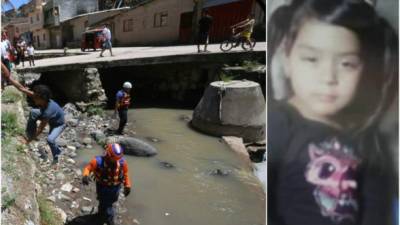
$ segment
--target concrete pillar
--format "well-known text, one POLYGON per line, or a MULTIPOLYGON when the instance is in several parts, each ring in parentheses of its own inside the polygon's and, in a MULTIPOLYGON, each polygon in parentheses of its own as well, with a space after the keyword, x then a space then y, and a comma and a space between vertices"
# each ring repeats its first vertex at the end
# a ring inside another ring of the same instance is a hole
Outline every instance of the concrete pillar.
POLYGON ((227 82, 217 81, 210 84, 206 90, 202 98, 194 110, 192 122, 193 127, 205 133, 217 136, 235 136, 242 137, 245 142, 253 142, 265 139, 265 126, 266 114, 265 112, 266 106, 260 85, 258 83, 250 81, 231 81, 227 82))

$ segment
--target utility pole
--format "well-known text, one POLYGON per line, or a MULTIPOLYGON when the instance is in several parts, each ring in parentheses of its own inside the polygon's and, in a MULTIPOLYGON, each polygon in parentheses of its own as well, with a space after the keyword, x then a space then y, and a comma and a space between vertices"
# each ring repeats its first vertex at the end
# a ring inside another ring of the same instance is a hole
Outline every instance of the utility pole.
POLYGON ((191 39, 192 43, 196 43, 195 42, 197 36, 198 30, 198 23, 201 17, 201 13, 204 5, 204 0, 193 0, 194 4, 193 14, 192 21, 192 35, 191 39))

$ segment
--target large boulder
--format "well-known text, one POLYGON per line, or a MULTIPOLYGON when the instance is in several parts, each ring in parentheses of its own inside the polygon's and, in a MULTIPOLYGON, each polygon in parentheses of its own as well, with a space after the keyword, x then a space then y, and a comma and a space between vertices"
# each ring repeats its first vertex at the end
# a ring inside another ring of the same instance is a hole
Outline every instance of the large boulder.
POLYGON ((205 133, 217 136, 233 136, 242 137, 245 142, 255 142, 265 139, 266 109, 265 99, 259 84, 251 81, 241 81, 235 80, 230 82, 219 81, 211 83, 193 112, 192 126, 205 133))
POLYGON ((147 157, 156 155, 158 152, 156 148, 145 142, 139 139, 134 138, 130 137, 126 137, 119 140, 119 144, 124 148, 124 153, 128 155, 141 156, 147 157))

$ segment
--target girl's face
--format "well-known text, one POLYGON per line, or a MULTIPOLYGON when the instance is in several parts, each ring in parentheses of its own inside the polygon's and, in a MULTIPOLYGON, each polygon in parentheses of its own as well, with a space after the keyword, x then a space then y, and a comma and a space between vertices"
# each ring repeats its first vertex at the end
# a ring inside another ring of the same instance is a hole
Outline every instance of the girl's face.
POLYGON ((363 67, 360 57, 360 44, 358 39, 354 33, 346 28, 314 20, 309 20, 304 23, 300 29, 294 42, 291 50, 288 54, 285 60, 285 69, 292 86, 294 94, 290 100, 306 118, 328 120, 350 104, 356 92, 363 67))

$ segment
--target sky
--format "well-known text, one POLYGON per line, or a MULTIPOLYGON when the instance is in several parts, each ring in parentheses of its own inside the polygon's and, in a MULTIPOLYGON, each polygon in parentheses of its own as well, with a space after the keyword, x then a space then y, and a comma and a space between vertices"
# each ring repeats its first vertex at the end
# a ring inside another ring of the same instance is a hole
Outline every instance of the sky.
MULTIPOLYGON (((31 0, 9 0, 16 8, 16 9, 22 5, 30 1, 31 0)), ((7 11, 13 8, 12 7, 10 4, 6 4, 1 6, 2 10, 3 11, 7 11)), ((3 0, 2 3, 4 2, 3 0)))

